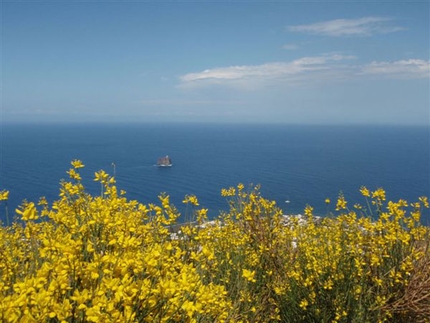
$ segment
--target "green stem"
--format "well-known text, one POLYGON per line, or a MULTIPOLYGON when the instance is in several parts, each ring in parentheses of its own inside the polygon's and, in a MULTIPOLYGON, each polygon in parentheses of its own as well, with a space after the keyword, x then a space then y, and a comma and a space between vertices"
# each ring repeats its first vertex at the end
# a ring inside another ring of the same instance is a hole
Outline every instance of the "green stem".
POLYGON ((5 201, 5 207, 6 219, 6 223, 8 227, 10 224, 9 218, 8 205, 7 201, 5 201))

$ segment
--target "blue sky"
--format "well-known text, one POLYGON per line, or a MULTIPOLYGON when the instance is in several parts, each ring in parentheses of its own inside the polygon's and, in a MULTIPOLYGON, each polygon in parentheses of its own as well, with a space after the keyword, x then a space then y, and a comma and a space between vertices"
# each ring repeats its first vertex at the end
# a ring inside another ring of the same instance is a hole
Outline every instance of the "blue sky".
POLYGON ((208 3, 186 2, 59 2, 24 2, 2 2, 2 98, 1 117, 3 123, 22 122, 208 122, 327 124, 349 123, 402 124, 429 124, 429 2, 301 2, 214 2, 208 3))

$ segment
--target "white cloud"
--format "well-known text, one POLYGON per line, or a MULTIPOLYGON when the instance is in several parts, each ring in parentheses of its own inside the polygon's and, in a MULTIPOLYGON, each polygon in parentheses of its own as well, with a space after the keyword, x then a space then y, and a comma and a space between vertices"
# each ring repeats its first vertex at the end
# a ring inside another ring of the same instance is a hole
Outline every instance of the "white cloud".
POLYGON ((430 75, 430 61, 428 61, 417 59, 410 59, 408 60, 403 60, 392 62, 377 62, 375 61, 367 65, 363 66, 361 74, 384 75, 394 78, 428 78, 430 75))
POLYGON ((224 67, 209 69, 199 72, 186 74, 180 77, 181 84, 178 87, 185 88, 193 88, 201 86, 217 85, 221 85, 251 90, 267 86, 286 85, 300 85, 321 82, 327 83, 332 81, 347 80, 362 78, 370 75, 388 77, 392 79, 412 79, 429 78, 430 70, 430 66, 429 61, 418 59, 403 60, 392 62, 375 62, 359 65, 350 61, 357 57, 335 54, 329 55, 304 57, 288 62, 271 62, 259 65, 247 65, 224 67))
POLYGON ((405 28, 390 25, 389 23, 393 19, 384 17, 362 17, 364 18, 352 19, 339 19, 304 25, 288 26, 287 29, 293 32, 301 32, 313 34, 317 34, 337 37, 342 36, 370 36, 376 34, 384 34, 402 30, 405 28))
POLYGON ((335 54, 330 55, 309 57, 305 57, 289 62, 272 62, 259 65, 250 65, 234 66, 209 69, 196 73, 188 73, 179 78, 184 83, 207 81, 212 81, 216 83, 220 81, 249 80, 257 80, 283 79, 287 80, 290 78, 306 73, 311 73, 319 71, 331 69, 335 62, 354 58, 354 56, 346 56, 335 54))

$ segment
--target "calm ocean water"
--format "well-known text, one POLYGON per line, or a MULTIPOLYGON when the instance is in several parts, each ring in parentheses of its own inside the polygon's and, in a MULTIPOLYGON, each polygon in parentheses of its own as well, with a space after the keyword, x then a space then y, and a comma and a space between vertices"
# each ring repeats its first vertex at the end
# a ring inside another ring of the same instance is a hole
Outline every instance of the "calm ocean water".
MULTIPOLYGON (((3 125, 1 129, 1 148, 0 189, 10 190, 9 210, 13 211, 24 198, 36 202, 43 195, 51 202, 58 198, 60 178, 66 179, 71 159, 81 159, 86 166, 82 171, 84 182, 89 192, 95 194, 100 191, 98 184, 92 181, 95 171, 102 169, 113 174, 112 162, 116 164, 116 175, 118 187, 127 191, 127 197, 145 203, 157 202, 157 196, 162 192, 167 192, 178 209, 184 212, 186 207, 180 202, 186 194, 196 194, 202 206, 209 208, 211 217, 228 208, 227 202, 220 195, 220 189, 239 184, 261 184, 263 196, 273 200, 287 213, 302 213, 306 204, 313 205, 317 214, 324 214, 328 211, 324 201, 328 196, 334 205, 338 192, 343 191, 351 206, 356 202, 364 202, 359 193, 360 185, 366 185, 369 189, 384 188, 389 199, 396 200, 402 198, 412 201, 423 195, 430 196, 430 140, 429 127, 376 126, 322 126, 260 125, 136 124, 118 125, 3 125), (170 168, 158 168, 154 166, 157 158, 169 154, 174 165, 170 168)), ((430 216, 427 210, 423 223, 430 224, 430 216)), ((4 207, 0 204, 0 217, 4 220, 4 207)))

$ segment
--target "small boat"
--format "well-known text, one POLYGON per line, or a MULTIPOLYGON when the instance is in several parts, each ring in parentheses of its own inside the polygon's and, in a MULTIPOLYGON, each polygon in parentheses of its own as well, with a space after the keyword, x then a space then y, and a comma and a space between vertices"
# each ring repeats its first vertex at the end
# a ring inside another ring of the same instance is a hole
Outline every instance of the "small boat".
POLYGON ((166 155, 165 157, 160 157, 157 161, 157 166, 162 167, 171 167, 173 165, 170 157, 166 155))

